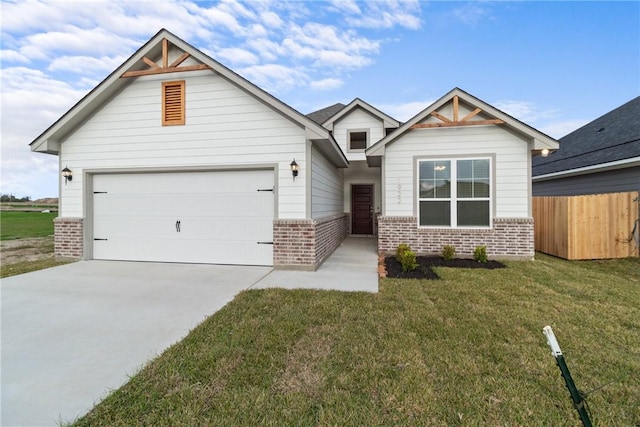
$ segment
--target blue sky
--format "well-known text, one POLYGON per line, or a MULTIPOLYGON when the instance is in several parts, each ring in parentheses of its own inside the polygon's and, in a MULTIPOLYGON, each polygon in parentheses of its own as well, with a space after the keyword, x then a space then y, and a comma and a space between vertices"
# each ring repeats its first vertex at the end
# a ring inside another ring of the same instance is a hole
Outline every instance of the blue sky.
POLYGON ((640 2, 608 2, 377 1, 373 2, 339 1, 288 2, 266 0, 246 2, 146 1, 52 1, 23 0, 1 2, 1 107, 2 167, 0 192, 34 198, 57 197, 59 168, 57 157, 29 151, 28 144, 124 61, 161 28, 165 28, 303 113, 359 97, 404 122, 454 87, 461 88, 557 139, 640 94, 640 2))

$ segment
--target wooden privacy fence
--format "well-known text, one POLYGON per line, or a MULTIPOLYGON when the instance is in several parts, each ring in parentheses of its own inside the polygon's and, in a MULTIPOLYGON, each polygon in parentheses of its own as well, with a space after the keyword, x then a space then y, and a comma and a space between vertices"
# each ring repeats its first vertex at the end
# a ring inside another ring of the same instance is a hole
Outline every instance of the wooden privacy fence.
POLYGON ((575 196, 533 197, 533 210, 536 250, 570 260, 622 258, 640 255, 637 245, 634 240, 628 241, 636 220, 639 218, 638 192, 593 195, 575 196))

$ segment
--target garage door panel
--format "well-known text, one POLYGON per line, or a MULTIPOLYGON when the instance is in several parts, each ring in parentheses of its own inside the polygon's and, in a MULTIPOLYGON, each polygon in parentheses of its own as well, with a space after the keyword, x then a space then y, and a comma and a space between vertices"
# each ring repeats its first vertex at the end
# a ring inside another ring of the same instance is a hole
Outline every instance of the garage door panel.
POLYGON ((94 239, 94 259, 100 259, 262 265, 272 265, 273 250, 272 245, 258 244, 258 242, 272 242, 273 236, 274 192, 256 190, 273 188, 273 171, 224 171, 220 172, 167 173, 94 175, 94 239), (181 221, 178 228, 175 221, 181 221))

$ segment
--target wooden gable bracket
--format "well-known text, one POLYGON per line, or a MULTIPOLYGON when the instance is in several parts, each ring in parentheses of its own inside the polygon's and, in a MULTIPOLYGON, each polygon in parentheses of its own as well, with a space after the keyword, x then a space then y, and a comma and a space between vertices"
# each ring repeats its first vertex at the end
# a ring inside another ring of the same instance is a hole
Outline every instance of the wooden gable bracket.
POLYGON ((440 120, 440 123, 427 123, 429 124, 420 123, 412 125, 409 129, 420 129, 429 128, 448 127, 479 125, 498 124, 502 124, 505 122, 500 119, 492 119, 471 121, 470 119, 474 117, 482 111, 479 107, 461 119, 459 119, 459 98, 457 95, 453 97, 453 119, 450 119, 434 110, 429 114, 440 120))
POLYGON ((159 74, 186 71, 191 71, 209 69, 210 67, 205 64, 200 64, 180 67, 180 64, 186 60, 190 55, 189 53, 185 52, 170 64, 168 62, 169 41, 166 38, 162 40, 162 66, 159 66, 156 62, 144 56, 141 60, 151 68, 146 70, 130 71, 123 73, 121 77, 134 77, 159 74))

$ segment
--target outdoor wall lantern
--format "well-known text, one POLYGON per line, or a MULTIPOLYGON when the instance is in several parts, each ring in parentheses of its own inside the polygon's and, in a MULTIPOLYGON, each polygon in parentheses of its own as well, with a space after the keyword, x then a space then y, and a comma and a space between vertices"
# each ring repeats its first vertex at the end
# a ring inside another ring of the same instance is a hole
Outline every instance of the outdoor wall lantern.
POLYGON ((65 167, 61 172, 65 180, 65 185, 66 185, 68 181, 72 181, 72 179, 73 175, 71 170, 67 167, 65 167))
POLYGON ((549 149, 545 149, 547 148, 541 150, 541 156, 543 157, 547 157, 549 154, 550 153, 549 149))
POLYGON ((299 170, 299 166, 295 160, 295 157, 294 159, 290 165, 292 173, 293 179, 295 182, 295 179, 298 175, 299 170))

